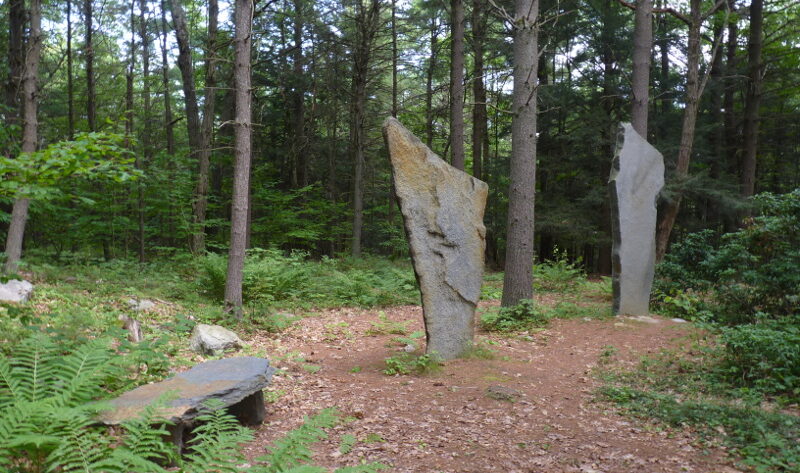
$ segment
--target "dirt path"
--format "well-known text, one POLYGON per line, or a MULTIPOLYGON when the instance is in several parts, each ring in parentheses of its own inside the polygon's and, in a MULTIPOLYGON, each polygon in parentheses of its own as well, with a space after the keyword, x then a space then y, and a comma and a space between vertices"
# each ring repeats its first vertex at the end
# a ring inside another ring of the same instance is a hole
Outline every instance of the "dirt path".
MULTIPOLYGON (((274 378, 272 391, 283 393, 268 409, 268 418, 246 451, 254 456, 277 437, 299 424, 303 416, 334 405, 353 420, 330 431, 331 436, 316 447, 316 462, 329 468, 357 464, 363 460, 383 462, 396 472, 609 472, 735 472, 724 451, 700 449, 688 434, 662 431, 619 416, 608 406, 593 402, 593 392, 600 384, 591 374, 594 367, 613 352, 613 363, 635 363, 640 356, 676 344, 688 331, 687 327, 667 320, 654 324, 628 320, 584 320, 554 321, 548 330, 514 339, 479 333, 496 352, 495 358, 449 361, 440 373, 428 376, 387 376, 382 373, 385 358, 397 354, 402 345, 392 341, 397 335, 367 335, 378 312, 342 308, 302 320, 280 335, 254 333, 250 345, 275 360, 274 365, 286 371, 274 378), (516 403, 489 398, 485 392, 490 386, 504 386, 519 394, 516 403), (340 453, 341 437, 348 433, 359 440, 347 454, 340 453)), ((422 330, 421 309, 415 305, 384 310, 390 321, 405 321, 410 331, 422 330)))

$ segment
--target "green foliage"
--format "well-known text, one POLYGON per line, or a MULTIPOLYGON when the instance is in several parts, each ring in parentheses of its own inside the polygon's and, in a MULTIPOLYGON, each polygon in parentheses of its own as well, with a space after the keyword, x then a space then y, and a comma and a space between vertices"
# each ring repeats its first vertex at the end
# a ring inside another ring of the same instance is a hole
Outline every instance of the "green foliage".
POLYGON ((497 310, 488 311, 481 315, 481 325, 486 331, 510 332, 542 327, 547 326, 549 319, 547 313, 537 306, 533 300, 522 300, 520 303, 512 307, 502 307, 497 310))
MULTIPOLYGON (((244 267, 243 294, 246 301, 269 305, 297 305, 322 307, 349 306, 373 307, 416 302, 419 298, 413 272, 407 267, 400 267, 384 260, 366 259, 360 261, 324 259, 320 261, 310 261, 305 253, 295 252, 288 256, 277 250, 250 249, 244 267)), ((225 257, 211 254, 204 258, 198 284, 205 293, 218 301, 224 296, 227 263, 225 257)))
POLYGON ((324 409, 313 417, 304 419, 303 425, 291 431, 268 448, 269 454, 256 460, 264 464, 263 473, 280 473, 290 471, 294 468, 311 461, 312 453, 310 445, 327 437, 324 429, 331 428, 339 422, 339 416, 335 409, 324 409))
POLYGON ((621 405, 632 415, 643 418, 655 418, 673 427, 692 426, 705 436, 714 437, 721 437, 724 442, 743 458, 745 463, 760 472, 788 472, 797 471, 800 466, 800 445, 797 441, 800 436, 800 419, 793 415, 764 411, 755 407, 745 407, 714 402, 677 399, 674 395, 648 392, 625 386, 606 386, 600 390, 601 398, 621 405))
POLYGON ((423 375, 432 374, 441 370, 441 363, 435 354, 425 354, 417 356, 410 353, 403 353, 384 359, 386 367, 382 372, 387 375, 410 375, 408 374, 423 375))
POLYGON ((534 288, 538 290, 552 292, 566 292, 577 288, 584 282, 586 278, 584 270, 580 266, 580 261, 570 262, 565 251, 555 250, 555 259, 534 265, 533 271, 534 277, 534 288))
POLYGON ((659 267, 655 294, 669 304, 681 304, 685 315, 700 314, 707 318, 711 312, 715 321, 730 324, 752 323, 765 317, 790 317, 797 314, 800 307, 800 188, 785 195, 761 194, 755 198, 761 209, 760 215, 752 219, 747 226, 734 233, 723 235, 718 247, 711 244, 712 233, 706 231, 691 235, 680 244, 676 244, 659 267), (708 295, 708 300, 697 298, 692 304, 696 309, 690 309, 678 295, 688 289, 708 295))
POLYGON ((781 320, 756 324, 743 325, 722 329, 721 340, 724 346, 722 365, 726 376, 733 384, 751 387, 763 393, 783 395, 795 401, 800 401, 800 326, 781 320))
POLYGON ((122 135, 107 133, 84 133, 79 135, 72 141, 63 141, 55 143, 40 151, 13 158, 0 155, 0 175, 5 176, 0 182, 0 196, 18 198, 44 199, 56 197, 57 185, 67 179, 104 179, 118 182, 122 182, 140 175, 132 166, 133 160, 129 152, 121 146, 124 139, 122 135))
POLYGON ((408 321, 400 322, 389 320, 384 311, 378 311, 378 321, 370 321, 371 326, 365 333, 368 335, 388 335, 392 334, 401 335, 406 335, 408 332, 408 321))
POLYGON ((252 432, 240 425, 235 417, 226 413, 221 402, 212 400, 206 404, 207 410, 197 417, 198 425, 192 431, 193 437, 187 446, 189 451, 181 458, 182 471, 191 472, 228 472, 235 473, 241 471, 239 465, 245 462, 245 457, 240 451, 240 444, 251 441, 253 437, 252 432))
POLYGON ((341 436, 340 443, 339 452, 344 455, 352 451, 353 446, 357 443, 357 439, 354 435, 350 434, 345 434, 341 436))

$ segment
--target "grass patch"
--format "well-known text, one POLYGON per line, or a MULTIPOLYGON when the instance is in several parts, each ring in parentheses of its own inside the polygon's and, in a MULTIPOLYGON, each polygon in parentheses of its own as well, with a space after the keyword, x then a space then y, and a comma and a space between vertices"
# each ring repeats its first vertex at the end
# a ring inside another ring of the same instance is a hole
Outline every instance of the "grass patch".
POLYGON ((409 353, 403 353, 384 359, 386 367, 382 372, 387 375, 428 375, 441 371, 441 363, 435 355, 425 354, 417 356, 409 353))

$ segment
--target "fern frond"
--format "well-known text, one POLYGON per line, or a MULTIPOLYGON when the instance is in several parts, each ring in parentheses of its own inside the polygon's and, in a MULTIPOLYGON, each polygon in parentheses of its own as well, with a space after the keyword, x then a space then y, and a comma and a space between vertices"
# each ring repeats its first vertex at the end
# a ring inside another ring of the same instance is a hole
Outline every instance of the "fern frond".
POLYGON ((310 461, 312 457, 311 445, 316 442, 327 437, 326 433, 323 429, 335 426, 339 421, 338 412, 334 409, 324 409, 312 418, 305 417, 303 425, 289 432, 282 438, 276 441, 269 449, 269 454, 257 460, 266 464, 265 473, 286 473, 299 466, 310 461))
POLYGON ((185 456, 182 470, 187 473, 224 472, 235 473, 239 471, 238 465, 245 462, 245 458, 239 450, 239 445, 252 440, 252 432, 241 426, 234 417, 226 412, 219 401, 211 401, 205 405, 210 408, 197 418, 198 426, 193 430, 194 436, 189 445, 189 452, 185 456))
POLYGON ((163 403, 160 402, 146 407, 139 418, 122 423, 126 433, 122 445, 118 450, 126 450, 143 459, 161 463, 168 463, 172 461, 177 453, 174 445, 165 440, 170 435, 163 423, 159 424, 156 419, 158 410, 163 403))
POLYGON ((64 406, 72 406, 87 402, 98 397, 98 387, 104 379, 114 371, 113 354, 109 349, 107 340, 97 340, 81 346, 72 353, 62 358, 59 363, 59 368, 52 371, 55 387, 62 387, 57 394, 57 402, 64 406))
POLYGON ((15 399, 22 401, 35 401, 46 398, 48 387, 52 385, 48 366, 55 357, 56 347, 53 341, 41 334, 37 334, 21 342, 15 349, 15 357, 9 361, 11 368, 11 376, 16 382, 16 392, 15 399))

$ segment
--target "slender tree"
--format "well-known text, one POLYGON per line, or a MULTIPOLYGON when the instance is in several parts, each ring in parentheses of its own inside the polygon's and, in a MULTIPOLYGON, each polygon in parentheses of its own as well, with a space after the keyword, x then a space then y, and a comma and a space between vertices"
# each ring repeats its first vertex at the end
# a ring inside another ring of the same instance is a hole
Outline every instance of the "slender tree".
MULTIPOLYGON (((41 15, 41 0, 30 0, 29 28, 24 65, 23 90, 23 131, 21 149, 22 153, 32 153, 36 151, 38 129, 37 110, 38 102, 37 79, 42 46, 41 15)), ((25 227, 28 216, 29 200, 26 196, 21 196, 14 201, 5 247, 6 259, 4 266, 4 272, 8 274, 16 272, 21 258, 25 227)))
POLYGON ((234 78, 235 98, 234 175, 231 220, 231 236, 224 298, 226 310, 234 314, 236 318, 242 320, 243 314, 242 285, 247 233, 249 185, 251 156, 251 35, 253 12, 253 0, 235 0, 234 24, 235 28, 234 44, 235 50, 234 69, 233 74, 234 78))
POLYGON ((484 50, 486 22, 486 0, 473 0, 472 22, 473 74, 473 98, 474 102, 472 110, 472 142, 473 176, 482 180, 483 158, 488 155, 486 91, 484 77, 484 50))
POLYGON ((74 113, 74 95, 73 72, 73 62, 72 39, 73 35, 72 16, 72 0, 67 0, 66 11, 67 28, 66 45, 67 77, 67 109, 68 139, 73 140, 75 130, 74 113))
POLYGON ((84 0, 83 5, 83 11, 85 30, 84 55, 86 74, 87 98, 87 118, 89 131, 97 131, 96 108, 96 94, 94 68, 93 20, 93 5, 92 0, 84 0))
POLYGON ((653 5, 652 0, 638 0, 636 4, 633 44, 632 96, 631 113, 632 126, 643 138, 647 139, 650 75, 651 54, 653 41, 653 31, 652 27, 653 19, 653 5))
POLYGON ((451 0, 451 58, 450 81, 450 146, 452 154, 452 164, 456 169, 464 170, 465 164, 464 135, 464 119, 463 115, 464 99, 464 9, 463 0, 451 0))
POLYGON ((513 306, 526 299, 533 299, 533 283, 532 270, 534 254, 534 214, 536 154, 537 103, 538 35, 538 0, 515 0, 513 57, 514 63, 514 83, 512 109, 512 148, 508 208, 506 262, 502 306, 506 307, 513 306))
POLYGON ((366 2, 359 1, 355 3, 353 57, 351 144, 351 150, 353 154, 355 167, 353 183, 353 216, 351 254, 358 259, 361 255, 361 244, 363 224, 363 209, 366 133, 365 127, 366 113, 367 93, 373 50, 373 44, 380 25, 381 0, 370 0, 366 2))
POLYGON ((438 45, 438 32, 439 26, 435 16, 431 16, 430 23, 430 54, 426 70, 425 112, 426 116, 426 144, 431 150, 433 146, 434 128, 433 90, 433 85, 434 73, 437 67, 438 45))
POLYGON ((763 31, 763 0, 752 0, 750 7, 750 29, 748 41, 748 76, 745 103, 743 134, 744 143, 743 150, 741 178, 741 196, 745 198, 753 196, 755 188, 759 123, 759 110, 761 101, 764 64, 761 57, 762 53, 763 31))

